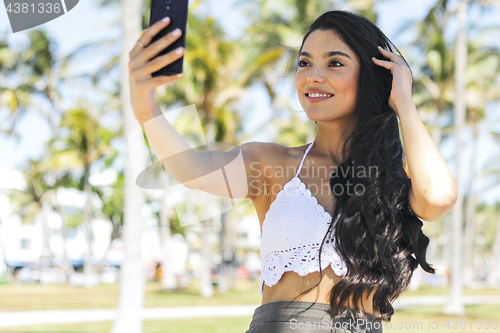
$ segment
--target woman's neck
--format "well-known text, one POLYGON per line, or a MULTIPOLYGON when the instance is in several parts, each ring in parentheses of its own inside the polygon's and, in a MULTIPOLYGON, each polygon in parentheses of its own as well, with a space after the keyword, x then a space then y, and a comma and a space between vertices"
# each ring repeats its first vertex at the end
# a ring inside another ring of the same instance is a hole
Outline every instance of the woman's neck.
MULTIPOLYGON (((311 153, 315 155, 324 156, 336 161, 343 161, 342 153, 344 144, 347 138, 352 132, 355 126, 353 121, 339 119, 335 121, 318 122, 317 127, 317 133, 313 147, 311 149, 311 153)), ((347 149, 349 149, 351 142, 349 139, 347 149)))

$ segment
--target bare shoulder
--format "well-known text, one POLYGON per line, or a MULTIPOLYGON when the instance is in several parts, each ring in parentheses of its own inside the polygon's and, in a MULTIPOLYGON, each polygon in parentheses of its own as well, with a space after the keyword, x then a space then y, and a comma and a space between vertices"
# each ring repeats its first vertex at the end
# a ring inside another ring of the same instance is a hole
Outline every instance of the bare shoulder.
POLYGON ((253 141, 245 143, 240 146, 243 152, 261 161, 269 160, 276 160, 278 161, 283 158, 289 153, 290 148, 276 143, 268 142, 263 142, 253 141))
POLYGON ((282 145, 270 142, 260 142, 254 141, 252 142, 248 142, 240 145, 245 162, 245 166, 253 171, 251 175, 260 175, 256 178, 261 178, 265 167, 282 165, 288 153, 289 148, 282 145))

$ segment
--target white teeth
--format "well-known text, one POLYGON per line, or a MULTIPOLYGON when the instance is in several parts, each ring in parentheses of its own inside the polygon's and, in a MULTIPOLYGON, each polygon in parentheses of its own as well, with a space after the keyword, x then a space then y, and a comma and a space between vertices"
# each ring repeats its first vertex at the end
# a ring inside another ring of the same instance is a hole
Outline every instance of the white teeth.
POLYGON ((332 95, 327 94, 311 93, 313 94, 308 94, 309 97, 331 97, 332 95))

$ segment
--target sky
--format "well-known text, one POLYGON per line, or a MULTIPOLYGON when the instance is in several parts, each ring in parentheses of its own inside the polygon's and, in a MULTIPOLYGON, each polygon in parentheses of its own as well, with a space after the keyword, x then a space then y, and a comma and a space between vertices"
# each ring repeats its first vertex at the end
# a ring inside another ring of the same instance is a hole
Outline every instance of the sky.
MULTIPOLYGON (((119 18, 120 12, 118 7, 102 9, 97 9, 96 0, 81 0, 75 8, 64 15, 39 27, 45 29, 51 37, 57 41, 58 46, 57 55, 62 56, 68 54, 82 44, 119 37, 120 33, 118 24, 113 25, 119 18)), ((44 150, 44 142, 50 138, 49 130, 42 117, 31 112, 21 120, 18 127, 22 140, 18 142, 12 139, 0 138, 0 161, 0 168, 8 169, 19 167, 27 157, 38 157, 44 150)), ((376 7, 379 14, 379 21, 378 25, 395 44, 404 43, 409 36, 397 34, 407 20, 421 20, 435 0, 390 0, 377 3, 376 7)), ((239 13, 234 0, 209 0, 207 11, 217 18, 230 37, 240 36, 248 22, 239 13)), ((269 99, 261 88, 255 87, 242 103, 245 110, 245 127, 251 130, 268 121, 271 114, 269 99)), ((477 171, 495 154, 500 156, 499 146, 482 134, 479 140, 478 158, 476 165, 477 171)), ((28 30, 12 34, 5 7, 0 7, 0 36, 5 34, 11 43, 26 43, 28 30)), ((93 70, 104 58, 108 50, 104 49, 93 53, 91 57, 79 60, 75 67, 75 73, 93 70)), ((451 141, 443 144, 440 150, 454 172, 453 167, 454 145, 451 141)), ((500 9, 495 10, 480 16, 482 22, 492 21, 500 16, 500 9)), ((268 141, 266 131, 253 137, 251 141, 268 141)), ((494 194, 488 192, 485 201, 498 200, 500 193, 498 189, 494 194)), ((296 110, 301 109, 296 94, 290 95, 296 110)), ((482 133, 491 130, 492 119, 482 129, 482 133)), ((71 106, 73 92, 68 89, 66 93, 71 106)), ((467 145, 463 156, 466 163, 469 149, 467 145)), ((500 114, 496 112, 496 124, 500 123, 500 114)), ((479 17, 477 13, 470 12, 471 17, 479 17)), ((5 115, 5 112, 0 112, 0 122, 5 115)), ((467 177, 467 171, 464 167, 462 176, 467 177)), ((466 131, 465 138, 470 137, 470 133, 466 131)), ((303 112, 301 118, 308 121, 303 112)), ((2 178, 0 174, 0 189, 2 186, 2 178)), ((86 96, 91 100, 97 96, 86 96)), ((77 89, 80 93, 86 89, 77 89)))

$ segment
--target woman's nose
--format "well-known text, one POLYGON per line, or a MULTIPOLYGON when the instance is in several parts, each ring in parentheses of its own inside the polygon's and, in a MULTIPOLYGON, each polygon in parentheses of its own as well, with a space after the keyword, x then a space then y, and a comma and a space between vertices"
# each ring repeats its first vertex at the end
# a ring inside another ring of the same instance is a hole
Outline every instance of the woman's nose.
POLYGON ((324 81, 324 76, 321 70, 317 67, 315 67, 313 66, 310 70, 308 74, 307 79, 308 83, 317 82, 318 82, 320 83, 324 81))

